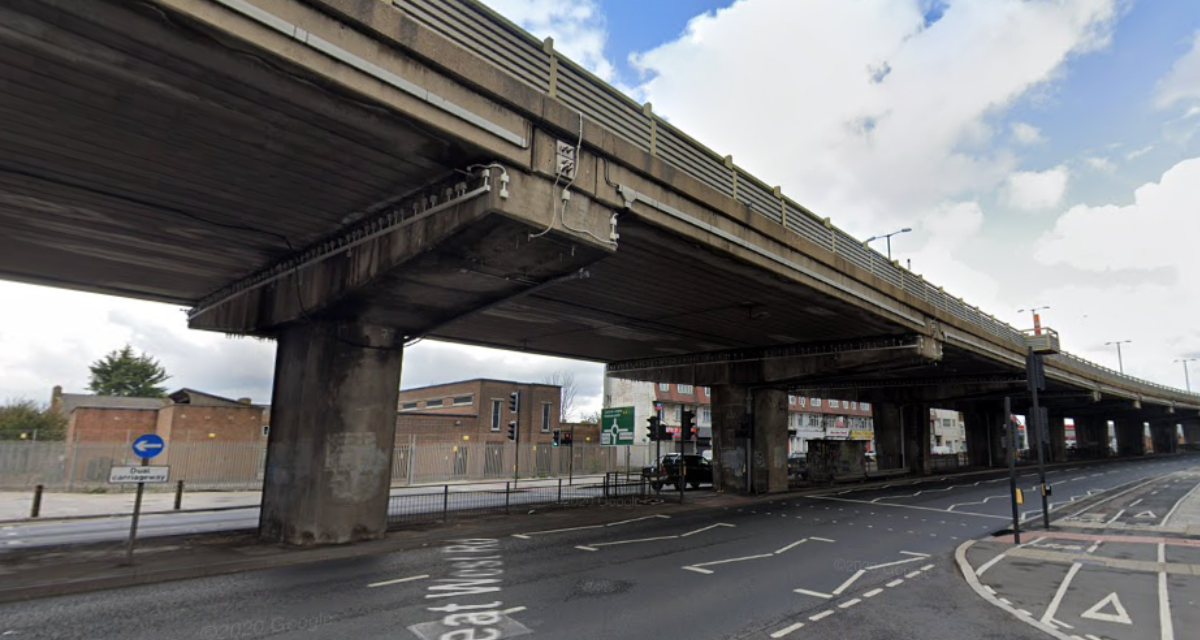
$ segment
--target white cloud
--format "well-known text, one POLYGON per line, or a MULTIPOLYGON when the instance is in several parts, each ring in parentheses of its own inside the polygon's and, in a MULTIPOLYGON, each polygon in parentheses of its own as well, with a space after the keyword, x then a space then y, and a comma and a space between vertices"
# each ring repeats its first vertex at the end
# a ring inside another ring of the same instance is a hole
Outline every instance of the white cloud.
POLYGON ((1020 144, 1028 146, 1038 144, 1045 142, 1045 138, 1039 128, 1024 122, 1014 122, 1011 126, 1012 137, 1020 144))
POLYGON ((1126 159, 1129 160, 1133 160, 1138 158, 1150 152, 1155 148, 1154 145, 1149 145, 1133 151, 1127 154, 1126 159))
POLYGON ((1191 49, 1174 63, 1167 75, 1160 80, 1156 89, 1156 105, 1161 108, 1169 108, 1180 102, 1188 102, 1200 100, 1200 30, 1194 35, 1191 49))
POLYGON ((1061 319, 1054 321, 1079 354, 1116 368, 1115 352, 1103 342, 1128 339, 1135 341, 1124 350, 1127 373, 1182 387, 1182 374, 1173 358, 1200 355, 1200 332, 1194 320, 1200 313, 1200 281, 1195 276, 1194 240, 1200 232, 1200 217, 1195 215, 1195 203, 1200 200, 1200 157, 1182 161, 1165 172, 1159 180, 1137 188, 1129 205, 1073 206, 1035 243, 1034 258, 1058 283, 1041 298, 1053 301, 1061 319))
POLYGON ((607 39, 606 22, 596 0, 486 0, 486 4, 508 19, 541 38, 552 37, 557 50, 604 80, 611 82, 615 81, 616 69, 604 54, 607 39))
POLYGON ((1105 45, 1115 13, 1113 0, 1005 1, 953 4, 938 22, 924 27, 921 1, 911 0, 840 1, 749 0, 692 20, 682 38, 632 58, 648 77, 640 89, 660 113, 720 153, 731 153, 736 161, 850 231, 867 236, 886 224, 907 222, 945 201, 996 187, 1015 169, 1016 159, 993 145, 993 119, 1031 90, 1059 77, 1069 56, 1105 45), (779 42, 801 43, 800 48, 781 60, 779 42))
POLYGON ((1063 199, 1069 178, 1069 171, 1064 165, 1042 172, 1016 172, 1009 177, 1007 193, 1008 204, 1018 209, 1029 211, 1048 209, 1059 205, 1063 199))
POLYGON ((1113 173, 1116 169, 1116 165, 1109 159, 1105 157, 1095 156, 1087 157, 1083 160, 1088 166, 1097 171, 1105 173, 1113 173))

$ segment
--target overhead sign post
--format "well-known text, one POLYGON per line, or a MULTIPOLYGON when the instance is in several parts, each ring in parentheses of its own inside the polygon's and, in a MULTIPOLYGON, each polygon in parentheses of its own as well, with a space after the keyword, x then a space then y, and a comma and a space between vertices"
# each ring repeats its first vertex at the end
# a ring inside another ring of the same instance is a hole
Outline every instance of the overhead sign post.
POLYGON ((137 487, 129 537, 127 543, 125 565, 132 565, 136 534, 144 491, 144 486, 147 482, 154 483, 166 483, 169 476, 169 467, 149 467, 149 460, 163 452, 166 442, 157 434, 144 434, 135 439, 131 446, 133 453, 141 459, 141 466, 114 467, 110 471, 109 484, 126 484, 136 482, 137 487))

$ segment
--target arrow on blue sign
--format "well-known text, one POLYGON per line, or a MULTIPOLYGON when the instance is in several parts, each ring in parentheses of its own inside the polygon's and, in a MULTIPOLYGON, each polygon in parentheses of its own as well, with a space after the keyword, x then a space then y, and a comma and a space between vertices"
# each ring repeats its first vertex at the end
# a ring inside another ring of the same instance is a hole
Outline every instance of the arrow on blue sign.
POLYGON ((161 437, 155 434, 144 434, 136 439, 132 444, 132 448, 135 454, 144 458, 150 458, 155 456, 162 452, 165 447, 165 442, 161 437))

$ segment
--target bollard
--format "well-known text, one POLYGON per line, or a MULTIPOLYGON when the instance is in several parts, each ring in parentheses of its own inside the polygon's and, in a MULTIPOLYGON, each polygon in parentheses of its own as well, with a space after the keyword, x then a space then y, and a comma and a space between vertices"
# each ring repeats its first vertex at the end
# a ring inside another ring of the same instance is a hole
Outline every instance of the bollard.
POLYGON ((505 496, 506 494, 505 506, 506 514, 510 513, 510 498, 511 494, 510 489, 510 483, 506 481, 506 489, 505 496))
POLYGON ((558 493, 557 502, 560 503, 562 502, 562 480, 560 477, 558 480, 558 493))
POLYGON ((40 484, 35 486, 30 518, 38 518, 40 514, 40 511, 44 486, 40 484))
POLYGON ((443 521, 448 520, 448 484, 444 485, 443 506, 443 521))
POLYGON ((174 510, 181 510, 182 499, 184 488, 184 480, 178 480, 177 484, 174 502, 174 510))

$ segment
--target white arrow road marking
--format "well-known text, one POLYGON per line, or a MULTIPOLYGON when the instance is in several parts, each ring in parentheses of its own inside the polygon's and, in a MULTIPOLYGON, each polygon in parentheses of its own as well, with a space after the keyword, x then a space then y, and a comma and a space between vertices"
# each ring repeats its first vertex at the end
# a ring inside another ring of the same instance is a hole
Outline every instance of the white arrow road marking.
POLYGON ((1107 596, 1080 615, 1083 618, 1123 624, 1132 625, 1132 622, 1125 608, 1116 593, 1112 592, 1107 596), (1111 605, 1113 613, 1102 612, 1101 610, 1111 605))

